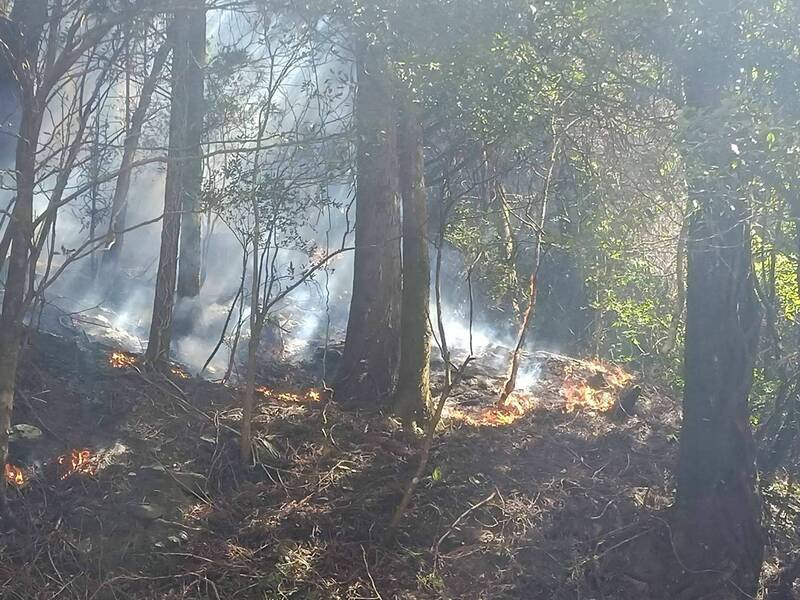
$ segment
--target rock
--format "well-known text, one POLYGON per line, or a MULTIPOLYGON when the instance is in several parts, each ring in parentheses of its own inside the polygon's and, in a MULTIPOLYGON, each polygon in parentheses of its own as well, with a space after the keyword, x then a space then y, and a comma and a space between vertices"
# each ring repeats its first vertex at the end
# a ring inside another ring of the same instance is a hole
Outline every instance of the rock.
POLYGON ((140 486, 145 489, 149 489, 154 493, 165 494, 172 498, 177 499, 180 494, 203 497, 207 478, 202 474, 186 471, 172 471, 161 465, 156 464, 141 466, 138 473, 141 478, 140 486))
POLYGON ((41 430, 33 425, 25 424, 16 424, 9 429, 9 441, 13 442, 18 441, 29 441, 41 438, 43 434, 41 430))
POLYGON ((191 472, 175 472, 171 474, 179 483, 184 490, 192 493, 192 494, 204 492, 206 481, 206 477, 202 474, 191 472))
POLYGON ((632 385, 622 391, 618 398, 614 413, 615 418, 623 420, 634 415, 635 414, 636 404, 642 392, 642 388, 638 385, 632 385))
POLYGON ((128 506, 129 513, 135 518, 145 521, 154 521, 162 517, 166 512, 164 508, 155 504, 136 504, 128 506))
POLYGON ((155 473, 166 474, 166 468, 159 464, 154 464, 152 465, 145 465, 141 466, 139 470, 144 473, 150 472, 151 473, 155 473))

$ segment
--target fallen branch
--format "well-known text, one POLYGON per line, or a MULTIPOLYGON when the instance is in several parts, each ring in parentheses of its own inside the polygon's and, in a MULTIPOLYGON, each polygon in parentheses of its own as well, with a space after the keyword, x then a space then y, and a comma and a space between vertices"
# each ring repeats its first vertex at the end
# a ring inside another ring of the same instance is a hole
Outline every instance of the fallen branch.
POLYGON ((493 500, 498 495, 498 491, 496 488, 488 497, 474 505, 471 506, 461 514, 431 548, 432 553, 438 558, 439 553, 439 549, 442 543, 469 514, 493 500))

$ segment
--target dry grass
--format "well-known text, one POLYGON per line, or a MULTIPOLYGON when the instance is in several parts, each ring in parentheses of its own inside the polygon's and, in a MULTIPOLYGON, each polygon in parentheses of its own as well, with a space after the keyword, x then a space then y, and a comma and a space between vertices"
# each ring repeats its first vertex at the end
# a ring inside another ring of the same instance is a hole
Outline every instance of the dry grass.
MULTIPOLYGON (((164 599, 421 599, 648 598, 648 578, 637 567, 645 539, 664 525, 659 516, 670 502, 672 485, 668 474, 676 448, 677 412, 674 401, 646 387, 637 416, 620 423, 592 406, 566 411, 562 391, 571 382, 555 367, 542 377, 542 389, 529 391, 523 411, 507 423, 473 421, 462 416, 491 411, 497 390, 472 378, 460 385, 448 407, 449 416, 434 445, 430 467, 399 530, 388 534, 386 526, 416 461, 416 446, 381 415, 348 413, 326 398, 309 397, 312 381, 297 373, 297 389, 270 388, 260 404, 256 421, 259 463, 246 469, 238 466, 235 431, 239 418, 235 390, 175 374, 166 379, 108 366, 104 356, 98 357, 92 377, 61 366, 58 353, 38 356, 21 377, 28 395, 42 397, 42 389, 61 389, 45 403, 21 403, 17 421, 41 422, 62 439, 44 456, 57 456, 64 444, 101 451, 119 443, 127 449, 91 476, 79 473, 64 481, 45 462, 28 486, 12 493, 17 529, 0 537, 0 584, 3 599, 137 600, 164 599), (160 507, 157 519, 130 509, 144 503, 160 507)), ((586 379, 572 364, 564 372, 586 379)))

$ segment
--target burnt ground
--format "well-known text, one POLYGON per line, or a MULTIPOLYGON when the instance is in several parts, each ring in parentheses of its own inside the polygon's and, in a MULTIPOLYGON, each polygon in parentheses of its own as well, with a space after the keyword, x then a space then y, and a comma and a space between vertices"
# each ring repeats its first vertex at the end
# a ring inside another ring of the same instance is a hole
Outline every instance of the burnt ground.
POLYGON ((391 421, 378 414, 348 412, 324 397, 309 397, 313 369, 290 366, 263 383, 284 394, 265 390, 257 413, 258 465, 239 467, 236 430, 240 416, 235 389, 188 376, 177 369, 167 377, 141 371, 136 364, 115 369, 108 362, 111 349, 42 334, 35 336, 21 369, 14 422, 31 424, 44 431, 40 439, 14 443, 11 460, 26 470, 27 483, 10 490, 13 526, 0 537, 0 598, 21 600, 82 599, 425 599, 638 598, 659 597, 642 565, 642 540, 664 533, 672 486, 669 473, 677 447, 678 407, 675 401, 645 384, 634 416, 625 419, 578 403, 567 410, 562 397, 580 383, 614 391, 617 382, 584 370, 585 363, 551 355, 539 358, 545 366, 536 386, 520 399, 521 409, 509 416, 492 412, 498 373, 477 364, 449 403, 427 473, 399 530, 388 532, 385 527, 417 462, 417 447, 391 421), (77 449, 91 450, 89 465, 72 474, 56 458, 77 449))

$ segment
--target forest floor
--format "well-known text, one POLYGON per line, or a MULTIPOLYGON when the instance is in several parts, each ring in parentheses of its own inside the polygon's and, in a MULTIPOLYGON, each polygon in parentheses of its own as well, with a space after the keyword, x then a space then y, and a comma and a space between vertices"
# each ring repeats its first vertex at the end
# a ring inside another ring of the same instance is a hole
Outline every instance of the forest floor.
POLYGON ((670 471, 677 446, 679 411, 675 400, 640 381, 643 392, 634 415, 623 419, 608 410, 631 378, 619 368, 541 353, 526 359, 539 365, 531 387, 518 395, 512 408, 501 411, 494 406, 501 372, 476 363, 448 403, 427 472, 399 529, 387 532, 387 524, 418 461, 417 442, 408 439, 391 420, 374 413, 345 411, 314 387, 313 365, 278 368, 264 385, 257 413, 258 464, 249 468, 239 467, 237 428, 241 414, 233 388, 190 377, 177 366, 168 377, 142 371, 135 356, 40 333, 34 337, 21 369, 14 422, 33 425, 44 433, 39 439, 15 442, 11 458, 23 483, 10 489, 14 526, 0 536, 0 598, 24 600, 81 599, 420 599, 647 598, 649 585, 630 560, 638 539, 666 526, 662 516, 671 499, 670 471))

